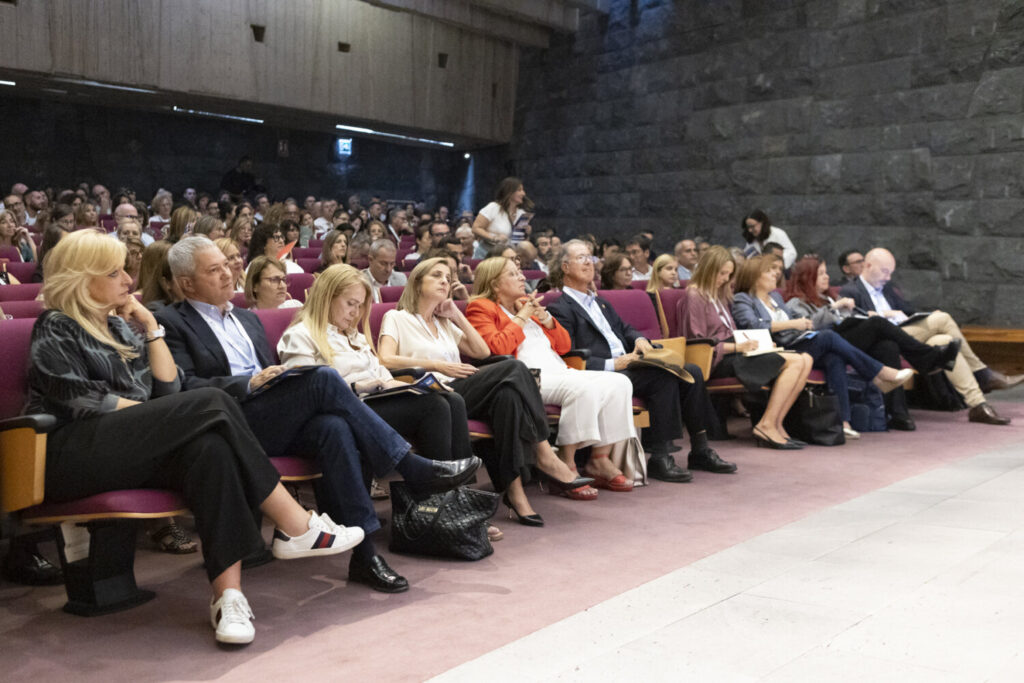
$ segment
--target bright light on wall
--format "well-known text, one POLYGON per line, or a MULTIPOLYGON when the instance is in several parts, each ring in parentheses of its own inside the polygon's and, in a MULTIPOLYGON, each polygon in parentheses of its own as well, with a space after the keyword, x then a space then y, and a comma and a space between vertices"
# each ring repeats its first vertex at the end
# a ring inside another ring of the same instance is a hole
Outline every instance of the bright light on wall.
POLYGON ((337 138, 335 144, 335 154, 339 157, 349 157, 352 153, 352 138, 337 138))
POLYGON ((251 123, 262 124, 265 120, 241 116, 231 115, 205 111, 182 108, 174 105, 172 108, 174 112, 200 116, 210 117, 251 123))
POLYGON ((14 81, 4 80, 0 80, 0 85, 7 86, 12 86, 10 87, 16 86, 16 82, 14 81))
POLYGON ((454 147, 454 143, 447 141, 441 141, 430 139, 378 131, 368 128, 351 126, 337 123, 336 128, 341 130, 364 134, 384 137, 446 147, 454 147))

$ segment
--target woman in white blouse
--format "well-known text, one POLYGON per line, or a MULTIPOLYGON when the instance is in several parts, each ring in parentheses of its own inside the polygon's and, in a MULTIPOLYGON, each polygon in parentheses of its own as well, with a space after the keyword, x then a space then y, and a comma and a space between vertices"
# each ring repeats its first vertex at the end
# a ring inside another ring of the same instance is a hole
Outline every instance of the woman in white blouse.
MULTIPOLYGON (((306 304, 279 341, 278 352, 282 364, 291 367, 302 365, 328 365, 336 369, 357 394, 372 394, 384 389, 407 386, 394 378, 380 362, 369 340, 369 313, 372 299, 368 284, 357 269, 345 264, 336 264, 327 268, 316 280, 307 295, 306 304)), ((459 394, 452 392, 432 392, 425 395, 400 394, 367 401, 367 406, 415 446, 420 455, 439 460, 455 460, 472 457, 465 402, 459 394)))
POLYGON ((523 488, 523 478, 529 474, 528 466, 535 463, 556 490, 573 490, 592 483, 592 479, 578 477, 556 456, 547 440, 549 433, 547 418, 537 385, 525 364, 516 360, 503 360, 478 367, 461 362, 460 354, 479 360, 490 355, 489 347, 449 297, 453 273, 444 258, 430 258, 418 263, 411 273, 396 310, 390 311, 383 318, 379 342, 379 357, 386 367, 421 366, 435 373, 464 398, 469 418, 487 421, 493 430, 493 448, 481 453, 496 490, 504 492, 504 501, 519 522, 529 526, 543 526, 543 520, 532 508, 523 488))
POLYGON ((502 180, 496 191, 495 200, 489 203, 479 212, 472 225, 472 230, 477 240, 476 258, 485 258, 488 250, 499 243, 510 243, 514 227, 524 215, 523 203, 528 201, 521 179, 509 177, 502 180))
MULTIPOLYGON (((496 256, 482 262, 475 272, 475 295, 467 307, 467 318, 484 339, 493 353, 514 355, 529 367, 540 371, 540 392, 544 402, 561 406, 557 442, 560 456, 570 468, 575 468, 574 455, 581 448, 592 447, 586 474, 595 478, 595 486, 615 491, 631 491, 634 485, 608 459, 615 444, 641 451, 633 423, 632 400, 633 388, 629 378, 617 373, 570 369, 560 355, 570 351, 571 341, 569 334, 544 308, 534 296, 525 296, 525 278, 514 260, 496 256)), ((598 491, 587 486, 581 497, 595 497, 598 491)))

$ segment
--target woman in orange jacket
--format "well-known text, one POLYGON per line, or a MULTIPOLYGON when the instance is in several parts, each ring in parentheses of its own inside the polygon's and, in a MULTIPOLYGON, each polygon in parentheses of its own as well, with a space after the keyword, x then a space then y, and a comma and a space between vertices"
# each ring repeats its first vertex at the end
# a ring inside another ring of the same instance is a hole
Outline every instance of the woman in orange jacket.
MULTIPOLYGON (((475 295, 467 305, 466 316, 494 354, 513 355, 530 367, 539 371, 540 392, 545 403, 561 405, 557 441, 560 455, 570 468, 575 468, 574 455, 579 448, 592 447, 591 456, 586 468, 587 475, 595 478, 594 486, 617 491, 630 491, 633 485, 611 461, 609 455, 615 445, 620 443, 627 448, 640 449, 632 419, 632 386, 626 377, 619 374, 570 369, 560 357, 570 350, 571 341, 568 333, 544 308, 536 297, 525 295, 525 279, 514 260, 496 256, 482 262, 475 272, 475 295)), ((591 496, 597 492, 583 492, 591 496)))

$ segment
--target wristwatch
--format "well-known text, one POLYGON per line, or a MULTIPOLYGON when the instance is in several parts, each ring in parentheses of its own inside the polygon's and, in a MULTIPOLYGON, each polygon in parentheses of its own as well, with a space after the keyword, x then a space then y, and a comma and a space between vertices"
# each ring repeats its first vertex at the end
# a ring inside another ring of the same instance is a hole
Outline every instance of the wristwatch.
POLYGON ((163 325, 158 325, 157 329, 149 333, 145 338, 145 343, 150 343, 162 338, 166 337, 166 331, 163 325))

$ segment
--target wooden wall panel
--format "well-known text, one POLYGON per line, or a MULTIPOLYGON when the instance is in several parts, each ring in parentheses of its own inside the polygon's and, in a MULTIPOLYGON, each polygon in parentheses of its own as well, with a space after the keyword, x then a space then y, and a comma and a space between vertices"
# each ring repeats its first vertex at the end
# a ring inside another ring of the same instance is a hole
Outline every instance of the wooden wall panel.
MULTIPOLYGON (((357 0, 81 0, 40 0, 0 6, 0 67, 53 76, 70 77, 289 108, 359 120, 498 142, 507 141, 511 134, 519 49, 512 44, 410 13, 391 11, 357 0), (266 26, 264 43, 254 42, 250 24, 266 26), (438 52, 449 54, 447 68, 438 68, 438 52), (338 41, 352 44, 349 53, 337 52, 338 41), (492 83, 498 83, 497 94, 492 97, 492 83)), ((237 107, 239 115, 247 113, 244 104, 237 107)))

